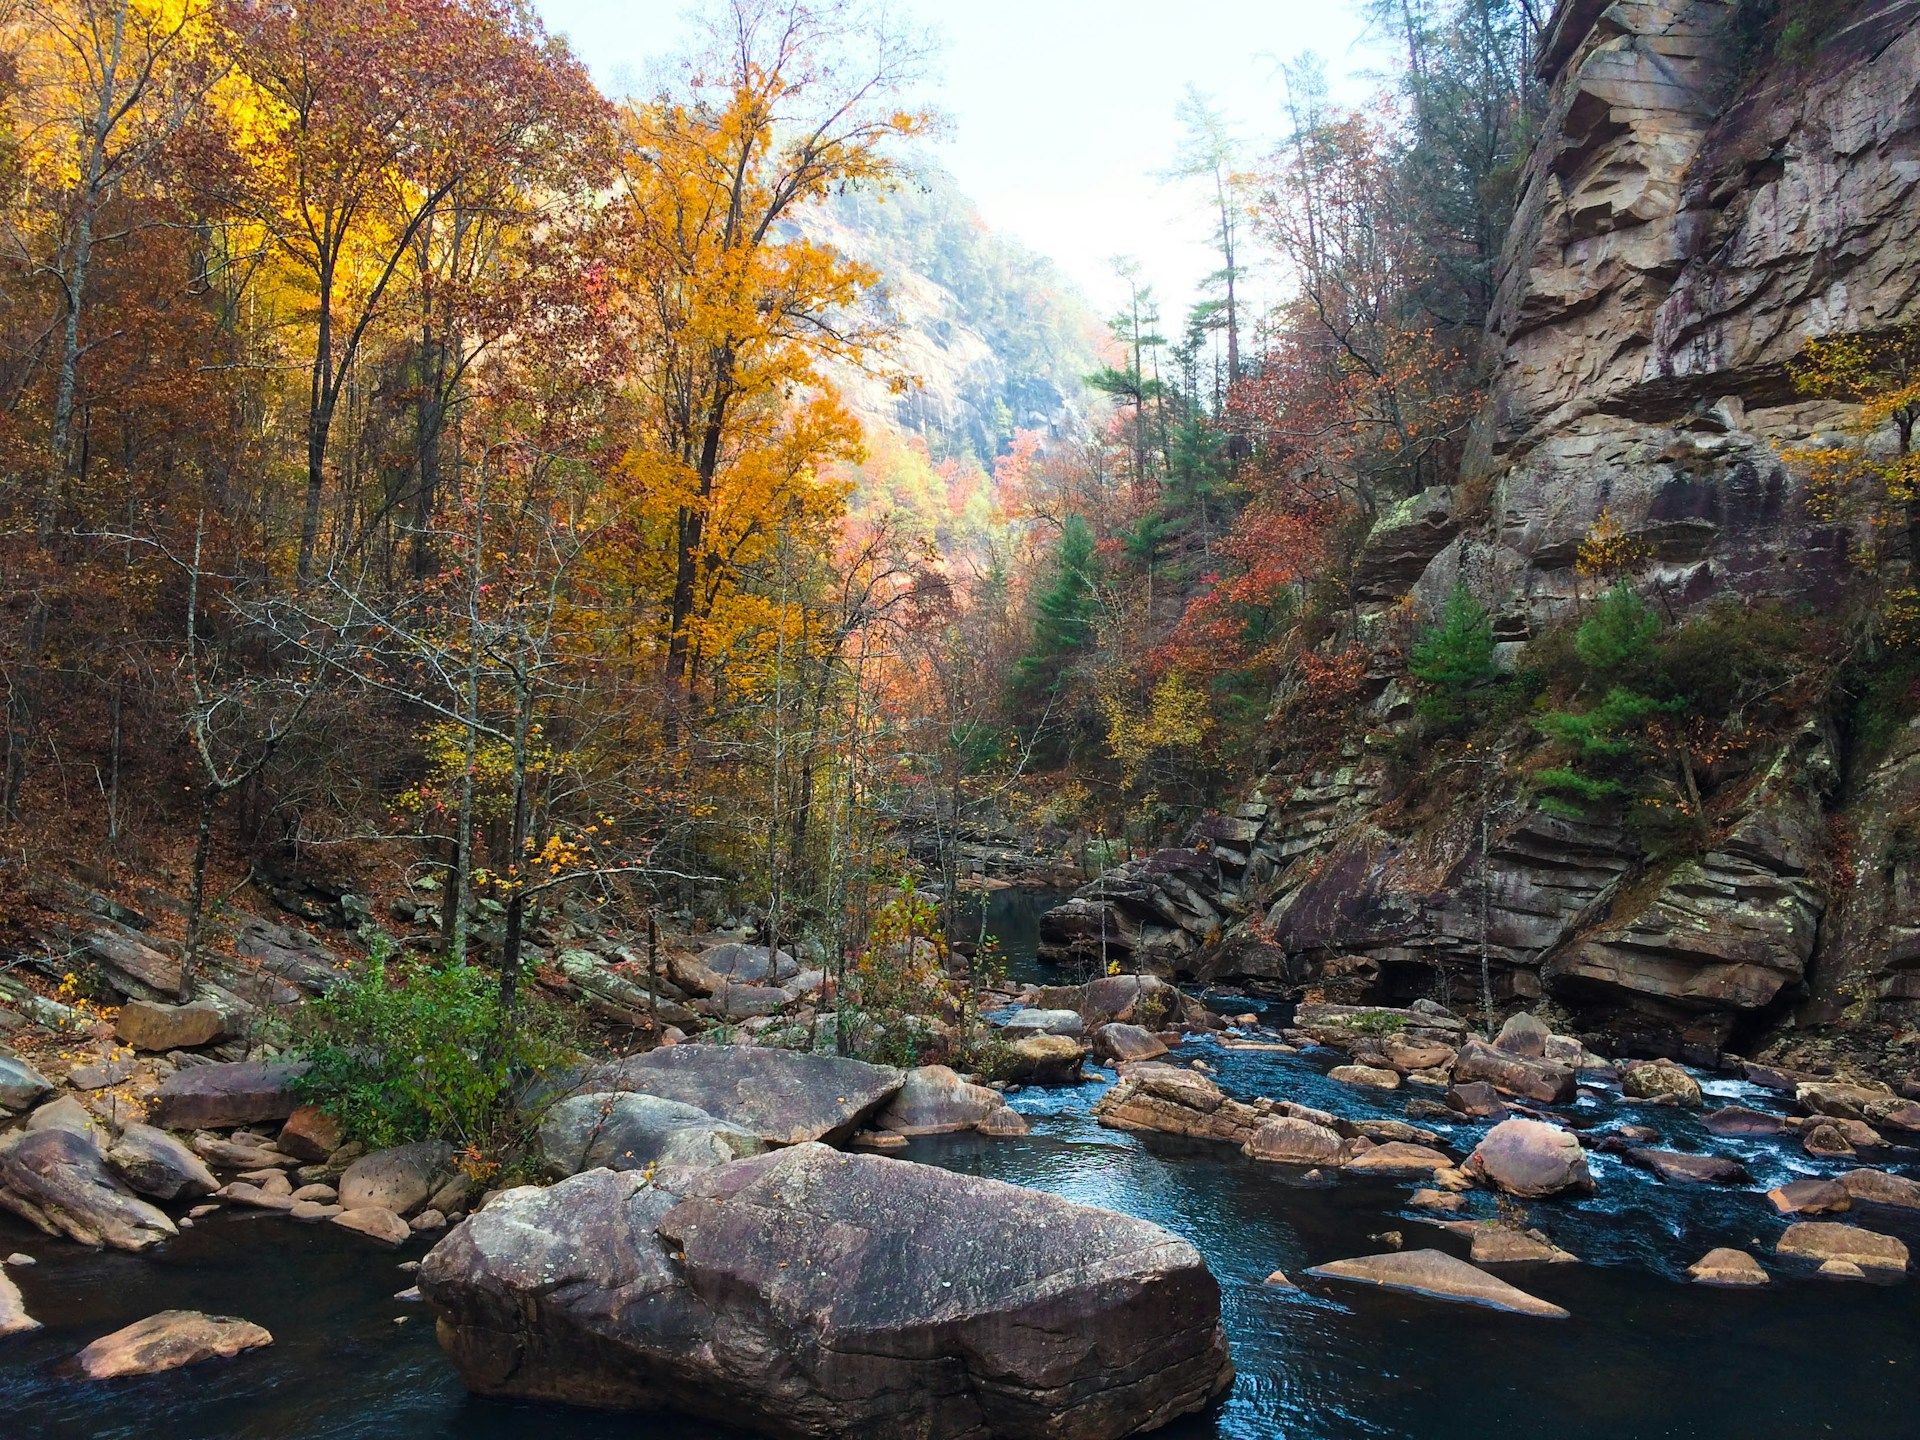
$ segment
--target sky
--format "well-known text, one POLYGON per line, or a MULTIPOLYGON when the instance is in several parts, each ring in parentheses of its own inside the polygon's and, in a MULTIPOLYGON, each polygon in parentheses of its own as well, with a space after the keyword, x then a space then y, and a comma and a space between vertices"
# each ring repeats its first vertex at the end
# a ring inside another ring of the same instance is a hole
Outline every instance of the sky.
MULTIPOLYGON (((1218 103, 1238 135, 1258 150, 1281 130, 1280 64, 1310 50, 1322 59, 1337 98, 1358 100, 1369 90, 1366 72, 1380 62, 1366 40, 1355 0, 895 0, 934 33, 940 47, 927 97, 947 118, 946 135, 933 150, 992 225, 1055 260, 1103 314, 1116 310, 1125 291, 1110 262, 1119 254, 1136 258, 1173 331, 1219 261, 1212 255, 1204 192, 1191 183, 1165 181, 1180 136, 1175 111, 1189 83, 1218 103)), ((564 34, 610 94, 635 87, 652 59, 675 49, 682 35, 688 0, 535 0, 549 28, 564 34)), ((1257 296, 1266 287, 1257 272, 1248 283, 1257 296)))

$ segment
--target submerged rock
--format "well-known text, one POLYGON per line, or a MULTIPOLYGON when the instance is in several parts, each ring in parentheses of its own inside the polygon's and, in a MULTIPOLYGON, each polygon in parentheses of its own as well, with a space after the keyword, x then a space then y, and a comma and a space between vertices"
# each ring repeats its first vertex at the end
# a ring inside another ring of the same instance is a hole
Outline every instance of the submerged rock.
POLYGON ((158 1243, 178 1233, 167 1215, 134 1195, 108 1167, 104 1155, 93 1139, 60 1128, 19 1133, 0 1146, 0 1205, 50 1235, 63 1235, 85 1245, 137 1251, 158 1243))
POLYGON ((579 1088, 589 1093, 626 1092, 650 1094, 687 1104, 750 1132, 769 1145, 788 1145, 811 1141, 842 1142, 859 1129, 899 1090, 905 1079, 900 1070, 845 1058, 754 1046, 691 1044, 659 1049, 595 1070, 579 1088))
POLYGON ((1567 1318, 1568 1312, 1442 1251, 1428 1249, 1361 1257, 1313 1267, 1306 1273, 1316 1277, 1367 1285, 1513 1313, 1548 1318, 1567 1318))
POLYGON ((1593 1183, 1586 1159, 1575 1134, 1558 1126, 1539 1121, 1516 1118, 1503 1121, 1488 1132, 1466 1162, 1465 1170, 1506 1192, 1525 1197, 1546 1197, 1568 1189, 1593 1189, 1593 1183))
POLYGON ((1744 1166, 1729 1157, 1685 1153, 1662 1149, 1636 1148, 1628 1150, 1626 1157, 1629 1161, 1656 1174, 1663 1180, 1673 1183, 1724 1185, 1746 1184, 1752 1178, 1744 1166))
POLYGON ((589 1171, 548 1190, 509 1190, 439 1243, 417 1272, 421 1293, 439 1314, 441 1339, 469 1387, 478 1393, 635 1409, 672 1409, 779 1437, 1120 1437, 1151 1429, 1209 1404, 1232 1380, 1215 1282, 1192 1247, 1155 1226, 1005 1183, 808 1144, 705 1172, 674 1196, 631 1172, 589 1171))
POLYGON ((245 1320, 184 1310, 170 1310, 153 1315, 93 1342, 75 1357, 73 1363, 80 1373, 93 1380, 154 1374, 218 1358, 227 1358, 272 1344, 272 1336, 263 1328, 245 1320))

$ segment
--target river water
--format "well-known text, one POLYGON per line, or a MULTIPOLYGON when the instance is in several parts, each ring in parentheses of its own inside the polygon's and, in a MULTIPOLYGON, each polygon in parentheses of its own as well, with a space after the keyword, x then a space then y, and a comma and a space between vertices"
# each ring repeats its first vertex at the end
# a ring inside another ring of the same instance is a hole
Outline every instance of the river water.
MULTIPOLYGON (((1598 1191, 1589 1200, 1537 1202, 1528 1219, 1585 1264, 1503 1267, 1503 1276, 1573 1312, 1567 1321, 1543 1321, 1367 1291, 1269 1288, 1265 1276, 1384 1248, 1382 1232, 1465 1255, 1465 1243, 1403 1208, 1408 1185, 1305 1178, 1297 1170, 1248 1162, 1224 1146, 1102 1130, 1088 1114, 1110 1075, 1076 1088, 1016 1095, 1034 1130, 1021 1140, 939 1137, 913 1142, 908 1158, 1021 1183, 1153 1220, 1194 1242, 1220 1279, 1239 1380, 1220 1409, 1160 1433, 1172 1440, 1504 1440, 1797 1440, 1801 1437, 1920 1437, 1920 1289, 1815 1280, 1782 1272, 1758 1293, 1689 1285, 1683 1269, 1713 1245, 1742 1245, 1764 1256, 1782 1228, 1760 1191, 1789 1177, 1844 1168, 1812 1161, 1778 1141, 1713 1139, 1687 1113, 1620 1102, 1616 1092, 1585 1091, 1570 1120, 1583 1125, 1652 1124, 1670 1147, 1735 1154, 1754 1172, 1751 1191, 1669 1186, 1606 1155, 1592 1155, 1598 1191)), ((24 1249, 41 1263, 13 1273, 46 1331, 0 1343, 0 1440, 309 1440, 406 1436, 408 1440, 732 1440, 713 1426, 472 1400, 440 1356, 422 1307, 392 1298, 412 1282, 397 1266, 425 1248, 381 1251, 334 1229, 244 1213, 206 1220, 155 1256, 92 1254, 0 1219, 0 1253, 24 1249), (105 1331, 171 1306, 238 1314, 267 1326, 276 1345, 242 1358, 141 1380, 88 1384, 61 1376, 57 1363, 105 1331)), ((1178 1059, 1204 1058, 1231 1093, 1292 1098, 1354 1117, 1401 1114, 1406 1092, 1377 1098, 1324 1077, 1334 1056, 1233 1050, 1210 1040, 1180 1048, 1178 1059)), ((1854 1217, 1920 1245, 1920 1225, 1883 1212, 1854 1217)), ((1717 1080, 1714 1098, 1769 1108, 1762 1091, 1717 1080)), ((1439 1127, 1464 1151, 1482 1126, 1439 1127)), ((1474 1195, 1475 1214, 1493 1214, 1491 1197, 1474 1195)))

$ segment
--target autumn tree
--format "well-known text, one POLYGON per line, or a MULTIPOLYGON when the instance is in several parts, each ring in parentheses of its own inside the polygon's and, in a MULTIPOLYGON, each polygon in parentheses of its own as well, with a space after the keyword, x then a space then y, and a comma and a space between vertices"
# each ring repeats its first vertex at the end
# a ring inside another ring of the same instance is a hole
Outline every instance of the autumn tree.
POLYGON ((1794 385, 1803 395, 1841 402, 1853 408, 1841 428, 1845 438, 1786 448, 1782 457, 1809 477, 1809 509, 1821 520, 1867 525, 1872 541, 1868 552, 1875 568, 1893 559, 1903 560, 1910 574, 1920 574, 1920 454, 1914 447, 1915 430, 1920 424, 1920 326, 1907 326, 1876 334, 1852 334, 1809 340, 1790 368, 1794 385))

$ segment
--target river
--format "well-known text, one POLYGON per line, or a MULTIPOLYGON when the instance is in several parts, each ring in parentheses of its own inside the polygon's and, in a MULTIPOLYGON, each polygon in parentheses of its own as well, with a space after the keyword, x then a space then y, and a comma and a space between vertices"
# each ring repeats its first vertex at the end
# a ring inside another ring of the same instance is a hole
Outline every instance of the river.
MULTIPOLYGON (((907 1157, 1032 1186, 1156 1221, 1196 1244, 1220 1280, 1239 1380, 1219 1410, 1159 1433, 1171 1440, 1533 1440, 1737 1440, 1920 1435, 1920 1293, 1914 1286, 1814 1281, 1782 1274, 1757 1293, 1688 1284, 1684 1266, 1719 1243, 1766 1253, 1782 1227, 1759 1191, 1788 1177, 1839 1170, 1775 1141, 1710 1138, 1691 1115, 1584 1090, 1574 1118, 1602 1125, 1651 1124, 1671 1147, 1735 1154, 1754 1172, 1755 1188, 1741 1191, 1669 1186, 1609 1155, 1592 1155, 1598 1192, 1588 1200, 1537 1202, 1529 1218, 1585 1264, 1502 1268, 1503 1276, 1571 1311, 1568 1321, 1543 1321, 1370 1292, 1268 1287, 1266 1275, 1384 1248, 1373 1236, 1397 1229, 1409 1248, 1432 1245, 1464 1255, 1466 1245, 1403 1207, 1409 1186, 1379 1181, 1308 1182, 1292 1169, 1248 1162, 1226 1147, 1102 1130, 1088 1113, 1111 1076, 1014 1097, 1034 1132, 1013 1141, 951 1136, 912 1142, 907 1157)), ((0 1253, 24 1249, 41 1263, 13 1272, 45 1331, 0 1343, 0 1440, 345 1440, 345 1436, 423 1440, 732 1440, 713 1426, 472 1400, 439 1354, 423 1307, 393 1298, 412 1282, 397 1266, 426 1247, 384 1252, 328 1226, 304 1227, 268 1214, 213 1216, 152 1256, 89 1253, 0 1218, 0 1253), (267 1326, 276 1344, 251 1356, 141 1380, 88 1384, 57 1374, 57 1363, 102 1332, 174 1306, 238 1314, 267 1326)), ((1377 1097, 1325 1078, 1333 1057, 1233 1050, 1208 1039, 1175 1053, 1208 1061, 1230 1093, 1292 1098, 1354 1117, 1402 1114, 1406 1092, 1377 1097)), ((1735 1082, 1709 1081, 1713 1099, 1770 1108, 1765 1093, 1735 1082)), ((1015 969, 1031 973, 1031 929, 1004 915, 1015 969)), ((1920 1246, 1920 1224, 1878 1212, 1868 1222, 1920 1246)), ((1449 1138, 1464 1150, 1479 1126, 1458 1125, 1449 1138)), ((1493 1214, 1491 1197, 1475 1194, 1476 1214, 1493 1214)), ((1015 894, 999 905, 1035 907, 1015 894)))

